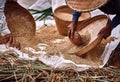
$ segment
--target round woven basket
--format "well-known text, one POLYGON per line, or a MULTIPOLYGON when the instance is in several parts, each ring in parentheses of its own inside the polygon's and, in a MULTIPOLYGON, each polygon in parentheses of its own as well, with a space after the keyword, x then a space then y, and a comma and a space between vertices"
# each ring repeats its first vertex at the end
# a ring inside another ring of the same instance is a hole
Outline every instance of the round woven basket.
POLYGON ((35 34, 36 27, 34 19, 30 13, 27 11, 29 10, 27 10, 21 6, 16 2, 12 1, 7 1, 5 7, 5 11, 6 19, 8 27, 13 35, 13 36, 17 36, 22 37, 20 36, 25 36, 29 37, 30 36, 34 36, 35 34))
POLYGON ((74 10, 79 11, 83 11, 81 12, 86 11, 90 11, 98 8, 102 6, 107 3, 108 0, 66 0, 67 5, 74 10))
POLYGON ((84 24, 79 25, 78 28, 79 29, 78 33, 81 35, 83 43, 81 46, 75 46, 71 49, 69 51, 70 54, 77 54, 75 55, 80 56, 86 53, 95 47, 100 43, 103 38, 103 35, 105 34, 98 35, 98 33, 99 33, 101 29, 105 28, 109 23, 109 18, 105 15, 100 15, 96 16, 84 22, 84 24))
MULTIPOLYGON (((58 30, 61 35, 66 36, 68 33, 68 26, 72 21, 72 14, 73 10, 72 10, 67 6, 63 5, 65 6, 61 6, 55 9, 54 14, 54 16, 56 24, 58 30)), ((87 13, 82 13, 82 14, 79 18, 78 24, 79 22, 79 24, 85 20, 90 18, 91 16, 90 12, 85 12, 87 13)))

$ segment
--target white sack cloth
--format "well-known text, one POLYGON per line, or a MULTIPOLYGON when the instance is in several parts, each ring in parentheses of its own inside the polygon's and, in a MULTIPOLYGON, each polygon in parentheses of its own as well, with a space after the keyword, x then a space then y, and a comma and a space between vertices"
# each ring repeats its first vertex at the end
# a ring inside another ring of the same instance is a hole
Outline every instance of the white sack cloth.
POLYGON ((4 9, 6 1, 7 0, 0 0, 0 35, 4 36, 5 35, 10 33, 10 32, 7 26, 5 14, 4 16, 4 9))
POLYGON ((22 6, 27 9, 37 1, 38 0, 17 0, 18 3, 22 6))
MULTIPOLYGON (((23 56, 27 54, 23 53, 21 53, 21 52, 13 48, 18 54, 15 55, 19 55, 21 59, 22 58, 27 59, 27 60, 34 59, 39 59, 39 61, 41 61, 45 64, 55 68, 68 68, 68 67, 78 71, 82 71, 87 69, 89 68, 93 68, 93 66, 77 64, 70 60, 63 59, 65 58, 63 56, 62 53, 60 57, 58 56, 47 57, 42 51, 35 51, 34 49, 30 48, 29 49, 30 51, 34 53, 38 53, 39 55, 39 57, 32 57, 32 58, 28 56, 26 57, 23 56)), ((120 41, 120 25, 117 26, 117 27, 113 29, 111 36, 116 38, 115 39, 115 40, 110 43, 107 44, 103 53, 104 54, 100 54, 102 55, 101 58, 103 62, 103 64, 99 66, 95 67, 96 68, 100 68, 104 67, 104 66, 108 61, 110 57, 110 55, 115 48, 116 48, 120 41)), ((65 4, 64 0, 63 2, 60 0, 52 0, 52 7, 54 12, 54 9, 60 6, 65 4)), ((93 16, 101 14, 103 12, 98 11, 100 10, 96 10, 91 13, 92 15, 93 16)), ((3 50, 3 49, 1 49, 0 47, 0 51, 4 51, 3 50)), ((7 50, 9 49, 4 49, 5 52, 7 50)), ((40 1, 44 1, 46 0, 39 0, 40 1)), ((45 4, 41 4, 41 6, 43 5, 45 4)), ((5 45, 1 45, 1 47, 3 46, 5 45)), ((36 9, 38 7, 37 5, 36 9)), ((111 18, 112 20, 112 15, 111 18)), ((46 1, 47 1, 50 2, 47 0, 46 1)), ((45 6, 44 8, 46 8, 45 6)))
MULTIPOLYGON (((51 2, 51 0, 37 0, 34 4, 29 7, 29 9, 42 10, 52 7, 51 2)), ((55 22, 52 16, 48 16, 45 20, 40 21, 36 21, 36 30, 40 28, 40 27, 44 25, 44 23, 48 25, 49 25, 53 24, 51 25, 55 24, 55 22)), ((40 16, 40 13, 38 14, 33 15, 33 16, 35 19, 39 16, 40 16)))
POLYGON ((65 0, 52 0, 52 5, 53 13, 55 9, 60 6, 65 5, 66 5, 65 0))
POLYGON ((37 0, 34 4, 29 7, 29 9, 30 9, 43 10, 51 7, 51 1, 49 0, 37 0))

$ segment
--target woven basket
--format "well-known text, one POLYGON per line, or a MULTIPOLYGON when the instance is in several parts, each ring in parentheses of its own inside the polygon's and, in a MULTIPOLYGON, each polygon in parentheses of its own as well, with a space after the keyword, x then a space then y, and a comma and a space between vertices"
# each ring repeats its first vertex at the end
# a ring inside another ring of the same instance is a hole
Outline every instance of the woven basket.
POLYGON ((28 12, 29 11, 19 5, 17 2, 12 1, 8 2, 10 1, 7 1, 5 7, 5 12, 7 24, 10 30, 13 35, 13 36, 17 36, 22 37, 20 36, 25 36, 29 37, 30 36, 34 36, 35 34, 36 27, 34 19, 30 13, 28 12))
POLYGON ((77 54, 75 55, 80 56, 86 53, 92 49, 100 43, 103 38, 103 35, 105 34, 98 35, 98 34, 100 31, 102 29, 108 25, 109 23, 109 18, 105 15, 100 15, 96 16, 84 22, 85 23, 78 26, 79 31, 78 31, 81 36, 85 36, 82 38, 84 44, 78 47, 76 47, 76 46, 69 51, 70 54, 77 54), (80 30, 79 28, 80 26, 80 30))
POLYGON ((90 11, 98 8, 102 6, 106 3, 107 3, 108 0, 66 0, 67 5, 74 10, 79 11, 90 11))
MULTIPOLYGON (((61 35, 66 36, 68 33, 68 26, 72 21, 72 13, 73 11, 67 6, 61 6, 57 8, 56 8, 54 12, 54 16, 56 24, 58 30, 61 35)), ((80 23, 87 19, 91 17, 91 15, 88 11, 87 13, 82 13, 81 17, 79 19, 78 23, 80 23)))

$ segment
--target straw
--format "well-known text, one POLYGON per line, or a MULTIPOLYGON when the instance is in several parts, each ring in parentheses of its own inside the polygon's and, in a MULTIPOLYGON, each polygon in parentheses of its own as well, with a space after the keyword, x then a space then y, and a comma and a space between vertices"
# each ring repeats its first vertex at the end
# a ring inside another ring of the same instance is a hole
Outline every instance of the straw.
POLYGON ((120 80, 120 69, 109 67, 107 67, 100 69, 99 68, 95 69, 96 68, 85 70, 87 71, 78 72, 71 69, 54 69, 50 67, 43 64, 42 62, 38 61, 34 61, 18 59, 19 58, 12 56, 15 55, 13 52, 3 52, 5 53, 0 53, 0 71, 0 82, 69 82, 87 82, 106 82, 119 82, 120 80), (11 62, 8 61, 9 57, 10 58, 12 59, 14 63, 12 67, 11 65, 11 62), (4 64, 3 62, 4 60, 4 64), (11 55, 12 54, 14 55, 11 55))

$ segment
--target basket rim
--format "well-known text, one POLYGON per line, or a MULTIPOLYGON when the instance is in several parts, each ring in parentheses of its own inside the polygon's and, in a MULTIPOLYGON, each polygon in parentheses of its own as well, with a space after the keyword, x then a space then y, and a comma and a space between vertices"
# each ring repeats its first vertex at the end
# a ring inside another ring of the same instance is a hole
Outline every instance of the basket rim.
MULTIPOLYGON (((65 0, 65 1, 69 8, 70 8, 76 11, 81 12, 85 12, 92 11, 105 5, 108 1, 109 0, 103 0, 106 2, 99 4, 95 7, 83 9, 73 8, 73 5, 69 4, 68 1, 69 0, 65 0)), ((77 0, 75 0, 75 1, 76 1, 77 0)), ((100 1, 101 0, 99 0, 99 1, 100 1)))
MULTIPOLYGON (((98 36, 94 41, 89 44, 89 43, 85 46, 79 50, 77 50, 74 52, 67 52, 70 54, 74 54, 78 56, 82 56, 83 55, 92 49, 99 43, 100 43, 103 38, 103 35, 105 34, 100 34, 102 35, 98 35, 98 36), (90 45, 94 44, 94 46, 92 46, 90 45), (86 50, 86 51, 85 52, 85 50, 86 50)), ((100 19, 103 18, 106 18, 107 22, 106 26, 105 27, 111 22, 109 22, 110 18, 109 17, 103 14, 99 15, 98 15, 84 22, 84 24, 81 24, 79 27, 81 26, 83 28, 79 29, 81 30, 92 22, 93 22, 100 19), (99 19, 98 19, 98 18, 99 18, 99 19)), ((103 26, 103 28, 104 28, 104 27, 103 26)))
MULTIPOLYGON (((62 19, 59 16, 58 17, 56 13, 60 8, 69 8, 68 5, 62 5, 62 6, 60 6, 55 9, 53 14, 54 14, 55 18, 57 17, 57 19, 59 19, 65 21, 65 22, 72 22, 72 18, 71 21, 62 19)), ((88 19, 91 18, 91 13, 90 12, 82 12, 82 14, 87 13, 89 14, 89 18, 88 19)), ((73 9, 70 8, 72 12, 73 9)), ((87 19, 86 19, 87 20, 87 19)), ((83 20, 82 21, 83 21, 83 20)), ((81 21, 80 22, 81 22, 81 21)))

